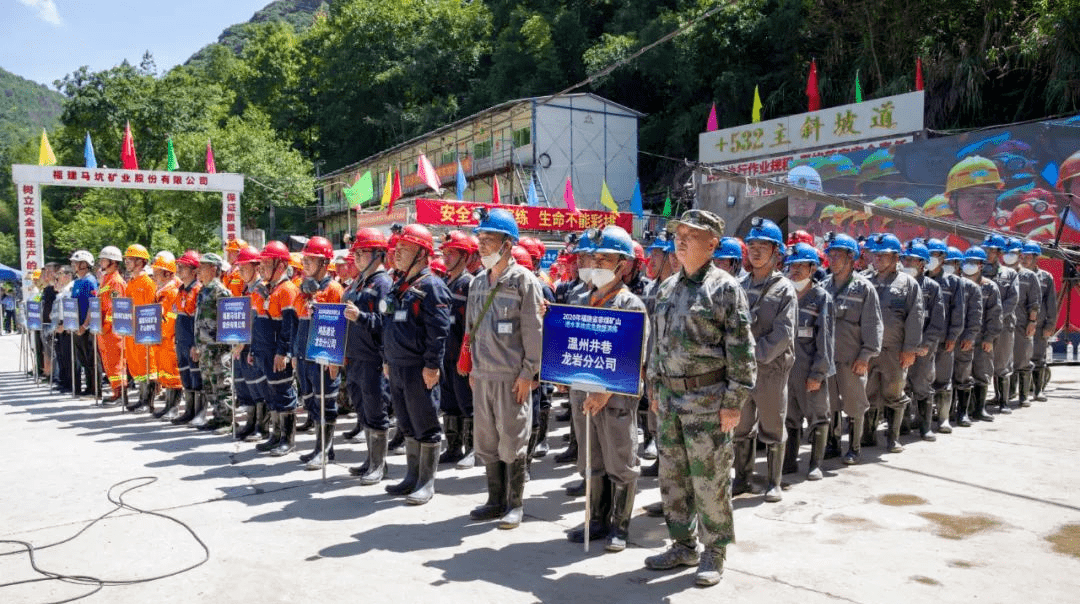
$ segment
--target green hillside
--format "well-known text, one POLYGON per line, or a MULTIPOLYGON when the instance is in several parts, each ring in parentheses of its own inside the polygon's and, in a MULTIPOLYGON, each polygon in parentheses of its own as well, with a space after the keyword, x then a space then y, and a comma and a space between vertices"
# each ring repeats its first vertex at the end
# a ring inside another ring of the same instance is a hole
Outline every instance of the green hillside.
POLYGON ((36 135, 43 127, 53 129, 58 125, 61 112, 62 95, 40 84, 27 80, 0 68, 0 150, 22 145, 30 138, 36 135))
MULTIPOLYGON (((260 24, 278 21, 290 24, 298 34, 306 30, 313 24, 316 14, 321 10, 325 12, 331 0, 274 0, 254 14, 248 22, 232 25, 225 29, 219 37, 217 43, 228 48, 238 56, 251 36, 253 28, 260 24)), ((208 45, 195 52, 186 64, 200 66, 207 58, 208 45)))

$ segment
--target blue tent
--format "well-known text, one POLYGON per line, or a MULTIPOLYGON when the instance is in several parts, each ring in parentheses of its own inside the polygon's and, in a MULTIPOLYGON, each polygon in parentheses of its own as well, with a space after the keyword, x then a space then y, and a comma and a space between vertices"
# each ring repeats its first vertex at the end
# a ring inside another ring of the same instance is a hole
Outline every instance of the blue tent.
POLYGON ((22 276, 21 272, 0 263, 0 281, 14 281, 18 282, 22 280, 22 276))

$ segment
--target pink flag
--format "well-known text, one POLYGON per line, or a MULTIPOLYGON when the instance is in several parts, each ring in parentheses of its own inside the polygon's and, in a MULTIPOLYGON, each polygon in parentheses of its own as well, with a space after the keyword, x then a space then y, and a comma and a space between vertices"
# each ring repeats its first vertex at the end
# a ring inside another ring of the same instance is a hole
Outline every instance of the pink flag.
POLYGON ((497 205, 501 205, 501 198, 499 184, 496 176, 493 176, 493 192, 492 203, 497 205))
POLYGON ((438 194, 442 194, 441 182, 436 171, 428 158, 423 153, 419 155, 418 164, 418 176, 432 189, 438 194))
POLYGON ((718 129, 718 122, 715 101, 712 105, 708 119, 706 129, 707 132, 711 132, 718 129))
POLYGON ((564 191, 564 201, 566 206, 570 211, 575 213, 578 211, 576 207, 571 181, 571 180, 568 176, 564 191))
POLYGON ((121 159, 122 168, 126 170, 139 170, 138 166, 136 153, 132 135, 130 128, 130 124, 126 123, 123 137, 121 159))
POLYGON ((214 158, 211 146, 211 142, 208 140, 206 155, 206 172, 210 174, 216 173, 216 167, 214 158))

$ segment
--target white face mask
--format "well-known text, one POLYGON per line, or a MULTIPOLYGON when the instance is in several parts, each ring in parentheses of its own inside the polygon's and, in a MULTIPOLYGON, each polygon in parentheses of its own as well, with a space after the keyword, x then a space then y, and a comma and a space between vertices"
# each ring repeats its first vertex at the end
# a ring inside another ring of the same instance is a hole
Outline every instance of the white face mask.
POLYGON ((942 262, 941 258, 937 256, 931 256, 928 265, 928 271, 934 271, 941 266, 942 262))
POLYGON ((811 281, 809 277, 801 280, 793 281, 792 282, 795 287, 797 291, 801 291, 807 287, 811 281))
POLYGON ((501 258, 501 253, 496 252, 492 254, 488 255, 481 256, 481 260, 482 264, 486 269, 490 270, 494 268, 499 262, 501 258))
POLYGON ((956 273, 956 269, 954 265, 950 264, 947 264, 942 267, 943 274, 948 275, 953 275, 956 273))
POLYGON ((1013 252, 1009 252, 1004 254, 1003 259, 1004 263, 1008 265, 1012 265, 1018 262, 1019 258, 1018 253, 1013 252))
POLYGON ((918 274, 917 268, 904 266, 900 270, 904 273, 915 278, 918 274))
POLYGON ((592 285, 592 276, 595 269, 582 267, 578 269, 578 278, 583 282, 588 285, 592 285))
POLYGON ((592 269, 591 282, 598 288, 604 288, 615 280, 615 271, 611 269, 592 269))
POLYGON ((962 266, 962 270, 964 274, 969 276, 973 276, 979 273, 981 268, 979 264, 975 263, 964 263, 962 266))

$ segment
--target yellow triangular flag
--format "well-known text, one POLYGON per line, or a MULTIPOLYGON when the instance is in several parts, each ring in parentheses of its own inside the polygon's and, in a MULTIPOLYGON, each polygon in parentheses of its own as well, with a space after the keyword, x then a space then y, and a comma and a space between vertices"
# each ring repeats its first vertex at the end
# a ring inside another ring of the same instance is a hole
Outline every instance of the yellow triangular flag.
POLYGON ((602 189, 600 199, 601 204, 613 212, 618 212, 618 206, 613 197, 606 183, 606 179, 602 183, 602 189))
POLYGON ((48 140, 46 130, 43 128, 39 153, 38 166, 52 166, 57 164, 57 159, 48 140))
POLYGON ((381 199, 380 206, 381 209, 385 209, 390 202, 393 189, 393 168, 391 167, 388 172, 384 186, 381 199))
POLYGON ((759 94, 758 86, 755 86, 753 102, 752 113, 752 123, 757 123, 761 121, 761 113, 762 105, 759 94))

